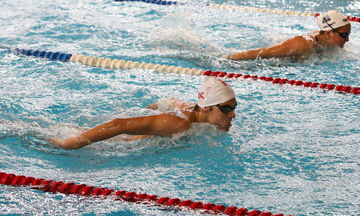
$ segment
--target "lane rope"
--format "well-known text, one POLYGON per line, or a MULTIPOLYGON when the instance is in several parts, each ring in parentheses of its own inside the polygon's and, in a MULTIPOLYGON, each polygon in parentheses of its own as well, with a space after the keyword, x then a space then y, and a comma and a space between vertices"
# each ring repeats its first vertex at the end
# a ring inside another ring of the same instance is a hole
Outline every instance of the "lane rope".
POLYGON ((7 46, 1 45, 0 44, 0 49, 12 50, 11 49, 11 48, 7 46))
POLYGON ((77 55, 62 53, 41 51, 39 50, 23 49, 16 48, 11 50, 16 53, 39 58, 46 58, 52 60, 56 60, 64 62, 68 62, 79 63, 84 65, 106 69, 135 69, 133 68, 142 69, 148 69, 163 73, 170 73, 203 76, 210 76, 221 77, 231 79, 243 80, 262 81, 269 83, 280 85, 287 84, 293 86, 301 86, 307 88, 325 90, 329 91, 333 90, 340 93, 360 95, 360 87, 353 87, 345 85, 339 85, 324 83, 313 82, 297 80, 289 80, 285 78, 277 78, 245 74, 231 73, 224 72, 190 68, 184 68, 180 66, 173 66, 140 62, 106 58, 81 55, 77 55))
MULTIPOLYGON (((113 0, 116 2, 141 2, 154 4, 163 5, 188 5, 207 6, 213 8, 223 9, 235 11, 244 11, 262 13, 278 14, 283 15, 304 16, 313 16, 315 17, 319 15, 319 13, 305 12, 296 11, 282 10, 276 9, 260 8, 244 6, 228 5, 224 4, 202 3, 182 3, 174 1, 152 0, 113 0)), ((360 22, 360 18, 354 16, 352 17, 348 16, 349 21, 358 22, 360 22)))
POLYGON ((259 210, 254 210, 250 211, 246 208, 238 208, 234 206, 227 207, 224 205, 218 205, 211 203, 203 203, 198 201, 194 202, 190 200, 180 200, 179 198, 159 197, 156 195, 150 195, 143 193, 139 194, 123 190, 116 191, 113 189, 91 186, 83 184, 77 184, 70 182, 66 183, 61 181, 48 180, 31 177, 27 177, 22 175, 9 174, 4 172, 0 172, 0 184, 12 186, 21 186, 28 187, 46 192, 69 194, 88 197, 99 198, 109 197, 115 200, 121 200, 127 202, 142 204, 152 204, 169 207, 176 208, 183 210, 198 210, 208 214, 221 214, 243 216, 284 216, 284 214, 273 214, 270 212, 262 212, 259 210))
POLYGON ((57 52, 49 52, 37 50, 25 49, 21 49, 17 48, 13 49, 9 49, 15 53, 24 55, 28 56, 32 56, 38 58, 47 58, 47 59, 56 61, 56 60, 64 62, 68 62, 72 56, 72 54, 61 53, 57 52))

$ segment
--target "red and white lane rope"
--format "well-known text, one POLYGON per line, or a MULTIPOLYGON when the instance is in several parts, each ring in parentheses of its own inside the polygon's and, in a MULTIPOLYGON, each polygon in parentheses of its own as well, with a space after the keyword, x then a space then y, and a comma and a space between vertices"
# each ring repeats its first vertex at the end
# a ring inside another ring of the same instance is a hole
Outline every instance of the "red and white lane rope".
POLYGON ((204 75, 207 76, 223 77, 230 78, 240 78, 257 81, 258 80, 274 84, 282 85, 284 84, 288 84, 294 86, 302 86, 306 88, 310 88, 314 89, 316 88, 326 90, 333 90, 337 92, 346 93, 351 93, 356 95, 360 95, 360 87, 355 87, 339 85, 323 83, 303 81, 299 80, 290 80, 282 78, 277 78, 262 76, 258 77, 260 76, 246 74, 246 75, 241 74, 229 73, 216 71, 214 72, 209 70, 204 72, 204 75))
POLYGON ((125 68, 129 69, 132 68, 151 69, 159 72, 168 73, 179 73, 191 75, 200 75, 221 77, 232 78, 240 78, 247 79, 264 81, 275 84, 289 84, 295 86, 302 86, 308 88, 317 88, 327 90, 334 90, 338 92, 346 93, 350 93, 358 95, 360 94, 360 88, 343 85, 339 85, 323 83, 312 82, 297 80, 290 80, 282 78, 276 78, 261 76, 259 77, 255 75, 247 75, 215 71, 215 72, 208 70, 209 71, 200 70, 193 68, 186 68, 173 66, 163 65, 158 64, 156 65, 143 62, 137 62, 121 60, 116 59, 114 60, 95 57, 80 55, 72 55, 69 62, 78 62, 82 64, 90 66, 106 68, 115 69, 125 68))
POLYGON ((270 212, 262 212, 259 210, 254 210, 250 211, 245 208, 238 208, 233 206, 227 207, 223 205, 218 205, 211 203, 194 202, 190 200, 180 200, 179 198, 159 197, 156 195, 150 195, 143 193, 139 194, 123 190, 119 190, 90 186, 84 184, 66 183, 61 181, 57 181, 41 179, 19 175, 11 174, 0 172, 0 184, 12 186, 25 186, 46 192, 69 194, 96 198, 103 197, 108 197, 116 200, 120 200, 128 202, 143 204, 153 204, 163 206, 178 208, 184 210, 197 210, 209 214, 221 214, 243 216, 285 216, 282 214, 273 214, 270 212))

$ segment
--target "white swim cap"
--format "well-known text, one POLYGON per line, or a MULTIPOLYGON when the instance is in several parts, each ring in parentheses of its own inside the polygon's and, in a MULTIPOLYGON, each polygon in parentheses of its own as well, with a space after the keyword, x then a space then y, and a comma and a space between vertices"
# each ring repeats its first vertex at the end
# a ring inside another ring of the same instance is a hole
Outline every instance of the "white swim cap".
POLYGON ((200 88, 198 94, 198 105, 201 107, 206 107, 216 105, 220 103, 223 103, 236 97, 235 96, 233 89, 226 83, 225 82, 214 77, 207 77, 200 88))
POLYGON ((317 20, 317 24, 319 27, 321 32, 322 31, 326 31, 338 28, 346 25, 349 24, 349 21, 345 15, 336 10, 331 10, 327 12, 318 16, 317 20))

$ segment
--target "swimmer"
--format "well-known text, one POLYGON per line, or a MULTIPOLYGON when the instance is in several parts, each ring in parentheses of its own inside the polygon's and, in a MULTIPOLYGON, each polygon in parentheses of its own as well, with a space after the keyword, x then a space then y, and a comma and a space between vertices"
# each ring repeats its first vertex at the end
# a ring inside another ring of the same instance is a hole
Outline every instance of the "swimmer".
MULTIPOLYGON (((189 129, 192 123, 209 123, 215 125, 219 130, 228 131, 231 126, 232 119, 235 118, 235 109, 237 105, 236 97, 232 88, 226 83, 214 77, 207 77, 204 81, 198 92, 198 103, 191 106, 191 103, 183 102, 176 100, 170 105, 175 107, 176 112, 169 112, 156 115, 128 118, 119 118, 97 126, 75 136, 66 139, 54 138, 50 138, 49 142, 54 145, 66 149, 77 149, 98 141, 106 140, 119 135, 135 135, 135 138, 130 140, 145 138, 151 136, 169 136, 189 129)), ((149 108, 158 109, 158 104, 152 104, 149 108)))
POLYGON ((322 14, 317 17, 317 24, 321 30, 302 36, 296 36, 287 40, 281 44, 276 45, 271 47, 263 48, 240 52, 227 56, 228 59, 233 60, 245 60, 261 58, 281 58, 288 57, 296 59, 306 59, 310 57, 311 53, 315 52, 320 53, 327 47, 339 47, 343 48, 345 43, 349 41, 349 37, 351 30, 351 25, 346 16, 335 10, 331 10, 323 14, 322 14))

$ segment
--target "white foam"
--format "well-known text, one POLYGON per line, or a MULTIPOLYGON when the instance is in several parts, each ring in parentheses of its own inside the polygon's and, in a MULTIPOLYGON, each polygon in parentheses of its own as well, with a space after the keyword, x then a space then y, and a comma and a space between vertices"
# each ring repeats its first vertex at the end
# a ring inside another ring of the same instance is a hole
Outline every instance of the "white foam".
POLYGON ((216 43, 212 42, 199 32, 193 30, 191 26, 192 19, 191 14, 187 11, 186 11, 168 15, 162 18, 158 27, 154 28, 151 32, 149 38, 153 46, 155 46, 159 49, 174 49, 180 52, 184 52, 184 51, 197 53, 202 55, 206 55, 219 56, 223 55, 224 49, 218 46, 216 43))

